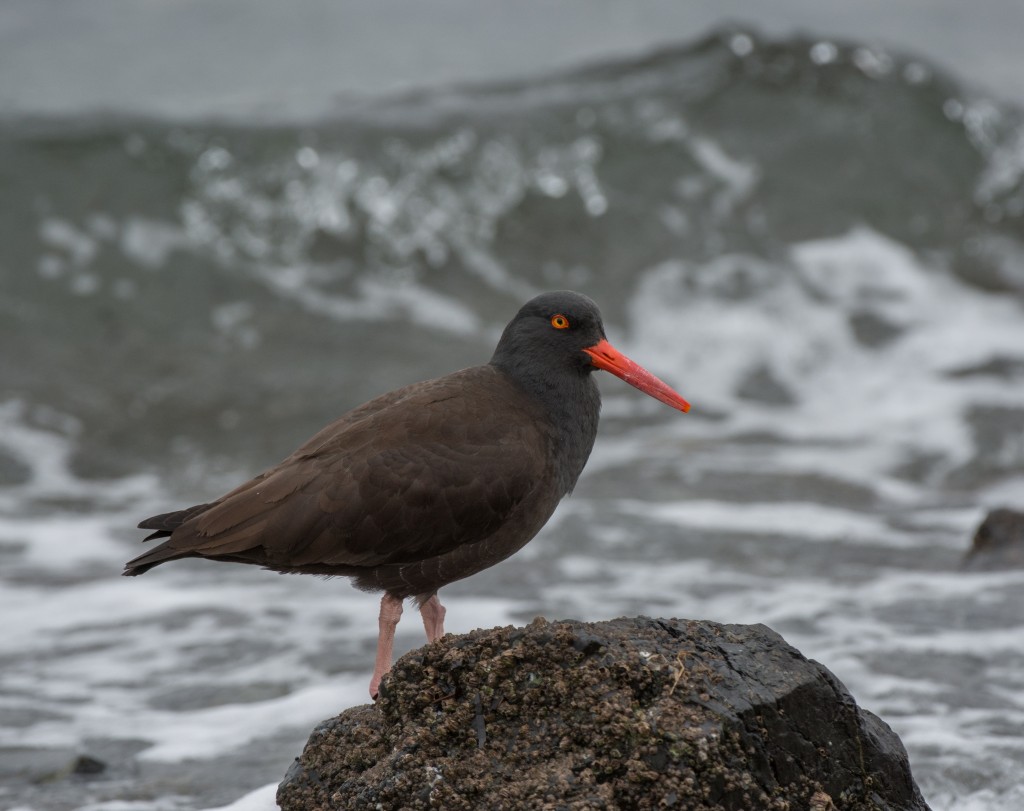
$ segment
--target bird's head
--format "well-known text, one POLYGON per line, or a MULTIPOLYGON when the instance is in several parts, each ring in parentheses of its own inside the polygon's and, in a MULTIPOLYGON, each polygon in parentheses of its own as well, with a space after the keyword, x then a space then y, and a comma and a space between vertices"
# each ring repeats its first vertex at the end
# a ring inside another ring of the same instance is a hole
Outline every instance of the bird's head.
POLYGON ((561 373, 589 374, 596 369, 608 371, 643 392, 680 411, 690 411, 689 403, 662 381, 613 347, 607 340, 600 312, 596 304, 588 297, 570 290, 541 294, 527 302, 505 328, 491 362, 516 377, 523 376, 533 378, 561 373))

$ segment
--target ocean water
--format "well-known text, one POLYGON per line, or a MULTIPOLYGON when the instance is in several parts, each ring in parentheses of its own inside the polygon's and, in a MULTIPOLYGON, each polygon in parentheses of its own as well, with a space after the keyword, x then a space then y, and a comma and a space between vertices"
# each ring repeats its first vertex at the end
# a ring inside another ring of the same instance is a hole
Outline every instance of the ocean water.
MULTIPOLYGON (((583 479, 539 537, 512 560, 443 591, 450 631, 568 617, 592 621, 634 613, 768 624, 833 672, 904 739, 922 792, 936 811, 1016 811, 1024 806, 1024 571, 968 572, 960 565, 974 529, 990 507, 1024 507, 1024 131, 1022 111, 966 88, 931 64, 866 45, 808 38, 764 39, 742 29, 648 55, 524 81, 453 87, 353 103, 327 118, 291 124, 197 122, 110 116, 0 120, 0 516, 0 807, 23 810, 166 811, 215 807, 257 811, 273 808, 273 790, 315 723, 365 699, 376 635, 377 599, 334 582, 191 560, 125 580, 120 566, 140 550, 139 518, 209 498, 282 457, 334 416, 383 390, 488 359, 501 328, 527 296, 546 289, 578 288, 599 301, 611 341, 672 384, 694 404, 684 417, 607 377, 601 435, 583 479)), ((422 643, 419 621, 408 612, 397 642, 403 652, 422 643)))

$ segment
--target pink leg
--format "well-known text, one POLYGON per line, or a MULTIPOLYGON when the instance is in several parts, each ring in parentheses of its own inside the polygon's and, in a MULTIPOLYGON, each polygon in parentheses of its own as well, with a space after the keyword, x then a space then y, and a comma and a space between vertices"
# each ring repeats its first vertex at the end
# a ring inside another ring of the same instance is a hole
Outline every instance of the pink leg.
POLYGON ((444 628, 443 626, 446 610, 439 600, 436 593, 420 606, 420 610, 424 625, 428 642, 433 642, 439 640, 444 634, 444 628))
POLYGON ((377 699, 381 678, 390 670, 392 662, 392 653, 396 627, 403 612, 403 600, 386 593, 382 596, 379 618, 379 632, 374 672, 370 682, 369 691, 372 699, 377 699))

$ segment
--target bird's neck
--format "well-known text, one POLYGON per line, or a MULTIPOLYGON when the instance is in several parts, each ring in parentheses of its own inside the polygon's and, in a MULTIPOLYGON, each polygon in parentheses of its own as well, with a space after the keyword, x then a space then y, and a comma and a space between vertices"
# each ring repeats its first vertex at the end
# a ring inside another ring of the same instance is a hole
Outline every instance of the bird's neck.
POLYGON ((534 368, 526 371, 492 360, 492 364, 507 375, 539 405, 545 417, 547 432, 552 442, 552 455, 561 496, 572 491, 590 455, 596 437, 601 403, 599 391, 591 373, 575 371, 553 370, 548 373, 534 368))

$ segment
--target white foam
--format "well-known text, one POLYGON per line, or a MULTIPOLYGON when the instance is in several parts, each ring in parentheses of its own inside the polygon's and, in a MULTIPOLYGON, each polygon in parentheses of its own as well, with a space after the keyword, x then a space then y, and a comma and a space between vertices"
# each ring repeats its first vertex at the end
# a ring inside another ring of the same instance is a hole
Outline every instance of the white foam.
POLYGON ((158 761, 180 761, 192 758, 205 758, 236 749, 262 737, 282 724, 282 718, 291 726, 311 728, 343 707, 365 703, 368 699, 366 677, 359 675, 336 678, 332 683, 315 685, 280 698, 261 702, 222 706, 190 712, 147 712, 143 718, 137 719, 138 729, 143 730, 155 744, 140 754, 140 759, 158 761), (204 731, 200 739, 195 735, 198 728, 204 731))
POLYGON ((929 804, 933 811, 1020 811, 1024 806, 1024 785, 1004 792, 990 789, 984 789, 966 794, 943 793, 929 797, 929 804))
POLYGON ((125 256, 148 270, 157 270, 164 267, 169 256, 177 250, 193 247, 194 243, 180 224, 151 220, 135 216, 127 219, 122 228, 119 244, 122 252, 125 256))
POLYGON ((809 503, 790 502, 780 503, 753 503, 733 504, 714 501, 686 501, 655 504, 633 500, 621 500, 617 503, 623 514, 630 514, 675 524, 682 528, 718 530, 815 538, 824 541, 835 539, 876 541, 885 535, 891 544, 895 535, 881 517, 809 503))
MULTIPOLYGON (((832 448, 830 468, 838 474, 884 475, 909 458, 938 454, 946 471, 972 459, 976 443, 964 416, 974 405, 1020 407, 1021 383, 987 376, 950 377, 948 371, 981 363, 1024 346, 1024 318, 1014 299, 966 286, 940 266, 928 266, 901 245, 863 227, 844 236, 795 246, 788 266, 743 256, 722 256, 700 267, 672 261, 648 270, 630 304, 631 328, 630 353, 661 370, 694 404, 694 415, 704 410, 725 414, 725 422, 699 428, 723 435, 762 430, 798 442, 826 443, 832 448), (737 398, 739 385, 757 368, 766 368, 795 398, 791 405, 751 403, 737 398), (881 349, 862 346, 851 331, 850 317, 866 310, 905 330, 881 349)), ((673 424, 668 431, 690 430, 673 424)))
POLYGON ((277 783, 270 783, 247 794, 235 801, 227 805, 214 808, 204 809, 204 811, 277 811, 278 807, 276 800, 277 783))
POLYGON ((44 243, 68 256, 75 266, 81 268, 89 265, 95 257, 99 249, 97 240, 92 236, 72 223, 56 217, 46 217, 41 222, 39 229, 39 235, 44 243))
MULTIPOLYGON (((154 476, 140 475, 120 478, 115 481, 78 479, 70 470, 70 458, 81 428, 75 419, 48 409, 35 408, 30 421, 29 406, 21 400, 15 399, 0 403, 0 448, 12 456, 28 470, 29 480, 24 484, 0 488, 0 516, 24 514, 32 502, 67 498, 89 500, 108 506, 134 501, 158 490, 154 476), (49 427, 40 427, 39 423, 49 423, 49 427)), ((32 512, 33 519, 38 515, 32 512)))

